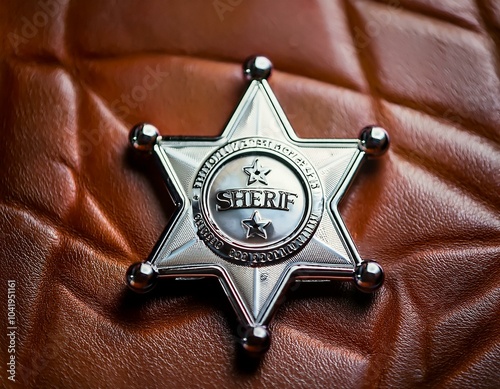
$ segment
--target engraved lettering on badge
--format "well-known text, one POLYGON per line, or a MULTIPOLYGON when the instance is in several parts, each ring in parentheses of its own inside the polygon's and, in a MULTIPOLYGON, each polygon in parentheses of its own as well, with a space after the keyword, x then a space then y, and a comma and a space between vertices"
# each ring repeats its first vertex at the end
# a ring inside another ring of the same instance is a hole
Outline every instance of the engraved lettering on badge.
POLYGON ((290 206, 294 204, 298 195, 294 193, 283 190, 269 189, 227 189, 229 190, 219 191, 216 194, 216 207, 217 211, 225 211, 233 209, 246 208, 264 208, 277 210, 290 211, 290 206))
MULTIPOLYGON (((263 218, 258 209, 266 209, 286 211, 290 211, 290 206, 294 204, 298 194, 286 190, 257 188, 256 189, 236 188, 216 191, 216 211, 220 212, 251 207, 254 211, 250 218, 241 219, 241 225, 246 233, 246 239, 257 238, 267 240, 268 236, 267 227, 271 224, 271 220, 263 218)), ((242 171, 248 176, 247 181, 247 187, 257 183, 269 185, 267 175, 271 172, 270 168, 263 165, 259 158, 254 158, 251 165, 242 167, 242 171)))
POLYGON ((243 138, 222 146, 209 155, 195 177, 192 188, 192 200, 194 223, 198 235, 214 253, 231 262, 254 265, 263 265, 275 261, 282 260, 296 254, 308 242, 319 223, 324 204, 318 175, 306 157, 289 145, 274 140, 262 138, 243 138))

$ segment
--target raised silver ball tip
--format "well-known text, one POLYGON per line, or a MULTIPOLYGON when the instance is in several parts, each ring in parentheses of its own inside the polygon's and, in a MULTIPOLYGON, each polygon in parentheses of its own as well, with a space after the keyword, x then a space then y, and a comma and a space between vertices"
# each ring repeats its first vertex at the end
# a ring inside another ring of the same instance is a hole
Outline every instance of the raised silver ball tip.
POLYGON ((151 153, 159 137, 159 133, 158 129, 154 126, 150 124, 146 123, 140 123, 132 128, 129 134, 129 140, 132 147, 136 150, 140 152, 151 153))
POLYGON ((126 275, 126 282, 128 287, 132 290, 137 293, 145 293, 151 290, 155 286, 157 277, 157 272, 150 263, 144 262, 138 262, 131 265, 128 269, 126 275))
POLYGON ((272 72, 272 63, 267 57, 261 56, 253 56, 244 61, 243 68, 245 77, 249 80, 259 80, 268 79, 272 72))
POLYGON ((377 262, 370 260, 364 260, 361 264, 356 267, 354 276, 354 280, 357 287, 361 291, 366 293, 370 293, 376 290, 382 286, 384 279, 384 273, 382 268, 377 262))
POLYGON ((269 332, 265 326, 255 326, 253 327, 248 327, 243 336, 241 343, 244 350, 251 356, 258 356, 265 352, 269 349, 270 343, 270 336, 269 332))
POLYGON ((359 148, 363 151, 370 156, 379 156, 383 154, 388 150, 390 143, 389 135, 384 128, 377 126, 367 126, 362 129, 359 138, 359 148))

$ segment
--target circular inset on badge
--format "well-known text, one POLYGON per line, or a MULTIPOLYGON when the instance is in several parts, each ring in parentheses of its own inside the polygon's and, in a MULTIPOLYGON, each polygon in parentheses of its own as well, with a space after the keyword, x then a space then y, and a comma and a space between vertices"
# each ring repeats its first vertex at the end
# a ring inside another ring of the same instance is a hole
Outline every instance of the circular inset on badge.
POLYGON ((243 248, 262 248, 277 243, 293 233, 296 228, 301 225, 310 205, 308 200, 309 196, 298 171, 290 167, 277 157, 260 152, 248 152, 235 156, 213 173, 203 197, 207 205, 205 209, 208 217, 212 219, 218 230, 226 239, 243 248))
POLYGON ((212 251, 225 259, 242 264, 261 265, 290 257, 299 251, 310 238, 318 225, 323 209, 322 189, 316 172, 308 161, 291 146, 273 140, 262 138, 247 138, 235 141, 220 148, 209 157, 202 166, 195 179, 192 196, 194 221, 200 237, 212 251))

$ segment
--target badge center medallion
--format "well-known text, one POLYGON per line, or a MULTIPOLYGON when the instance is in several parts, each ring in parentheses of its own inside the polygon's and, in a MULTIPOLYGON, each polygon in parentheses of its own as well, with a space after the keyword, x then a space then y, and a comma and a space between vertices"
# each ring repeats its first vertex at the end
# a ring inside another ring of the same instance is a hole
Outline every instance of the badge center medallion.
POLYGON ((247 265, 263 265, 285 259, 298 252, 310 239, 317 227, 323 211, 323 191, 316 171, 305 157, 292 147, 275 140, 264 138, 244 138, 232 142, 216 150, 204 163, 195 178, 192 190, 193 217, 198 229, 198 235, 214 253, 229 261, 247 265))

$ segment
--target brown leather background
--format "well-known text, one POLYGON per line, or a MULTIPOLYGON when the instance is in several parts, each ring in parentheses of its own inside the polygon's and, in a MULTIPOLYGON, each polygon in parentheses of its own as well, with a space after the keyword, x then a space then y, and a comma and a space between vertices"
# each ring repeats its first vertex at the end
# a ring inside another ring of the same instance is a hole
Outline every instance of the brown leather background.
POLYGON ((500 3, 494 0, 292 1, 236 0, 138 1, 3 0, 0 5, 0 251, 2 279, 0 302, 2 384, 6 386, 7 339, 5 335, 7 278, 17 280, 17 386, 42 388, 189 387, 494 387, 500 383, 500 177, 500 3), (241 74, 241 60, 254 53, 266 54, 276 66, 270 83, 297 133, 303 137, 356 137, 361 127, 375 122, 387 128, 393 140, 390 152, 377 162, 365 164, 341 209, 362 257, 378 259, 386 271, 386 285, 371 300, 347 285, 303 285, 291 292, 272 322, 273 345, 259 366, 255 366, 235 351, 236 317, 216 281, 166 282, 147 297, 134 297, 125 292, 124 275, 128 265, 147 256, 173 210, 155 166, 133 162, 127 150, 128 127, 140 121, 151 121, 166 135, 218 135, 246 87, 241 74))

